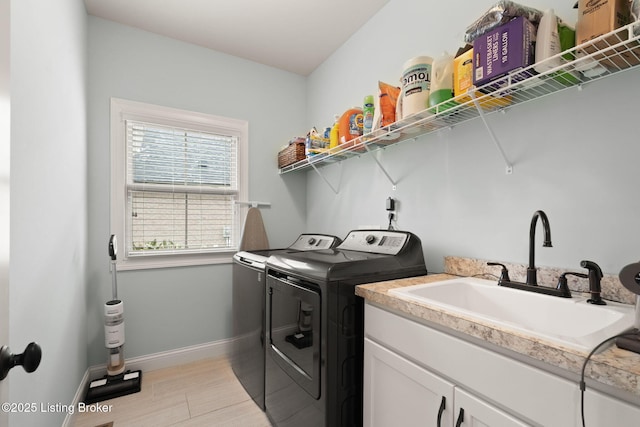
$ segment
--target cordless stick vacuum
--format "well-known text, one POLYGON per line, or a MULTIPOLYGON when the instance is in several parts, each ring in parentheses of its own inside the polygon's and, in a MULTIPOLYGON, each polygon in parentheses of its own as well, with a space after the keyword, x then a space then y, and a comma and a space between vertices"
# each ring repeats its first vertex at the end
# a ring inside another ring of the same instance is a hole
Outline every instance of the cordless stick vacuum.
POLYGON ((116 268, 117 250, 117 240, 115 235, 111 235, 109 242, 109 254, 111 261, 112 283, 112 299, 105 304, 104 309, 105 345, 108 351, 107 370, 107 375, 100 379, 92 381, 89 385, 84 402, 89 404, 138 392, 141 390, 141 382, 142 374, 140 370, 134 371, 125 371, 125 365, 123 349, 125 339, 123 302, 117 298, 117 272, 116 268))

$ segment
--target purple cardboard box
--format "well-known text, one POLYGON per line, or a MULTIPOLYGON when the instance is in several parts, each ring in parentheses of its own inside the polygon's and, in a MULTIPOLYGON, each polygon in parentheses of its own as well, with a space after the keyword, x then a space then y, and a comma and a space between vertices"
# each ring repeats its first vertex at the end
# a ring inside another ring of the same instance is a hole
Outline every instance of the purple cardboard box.
POLYGON ((490 81, 503 76, 510 72, 530 65, 534 63, 536 27, 523 17, 518 17, 496 28, 474 40, 474 57, 473 61, 474 71, 473 81, 475 86, 480 86, 490 81))

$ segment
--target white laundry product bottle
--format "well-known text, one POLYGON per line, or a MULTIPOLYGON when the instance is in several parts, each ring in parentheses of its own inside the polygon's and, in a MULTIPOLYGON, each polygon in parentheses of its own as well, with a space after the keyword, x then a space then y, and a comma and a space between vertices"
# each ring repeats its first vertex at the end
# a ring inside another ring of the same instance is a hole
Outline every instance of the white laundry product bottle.
MULTIPOLYGON (((445 52, 433 61, 432 72, 432 78, 429 99, 429 107, 433 107, 446 101, 453 97, 453 72, 454 68, 453 64, 454 60, 453 56, 445 52)), ((437 112, 440 112, 451 106, 447 105, 441 105, 437 112)), ((431 111, 435 113, 436 111, 431 111)))
POLYGON ((553 57, 561 53, 560 39, 558 33, 558 21, 553 9, 547 9, 543 14, 539 24, 536 40, 535 59, 534 70, 541 73, 560 66, 561 62, 560 56, 553 57))

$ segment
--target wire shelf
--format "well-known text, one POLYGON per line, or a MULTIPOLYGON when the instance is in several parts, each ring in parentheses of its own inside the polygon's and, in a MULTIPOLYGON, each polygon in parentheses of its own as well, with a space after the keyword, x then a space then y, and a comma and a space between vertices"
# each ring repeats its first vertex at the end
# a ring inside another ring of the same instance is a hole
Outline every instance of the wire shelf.
POLYGON ((444 129, 496 112, 558 92, 583 85, 630 69, 637 68, 640 63, 640 20, 570 49, 533 65, 513 72, 463 94, 360 137, 322 153, 304 159, 280 169, 281 174, 317 167, 341 161, 444 129), (540 73, 536 72, 536 68, 546 70, 540 73))

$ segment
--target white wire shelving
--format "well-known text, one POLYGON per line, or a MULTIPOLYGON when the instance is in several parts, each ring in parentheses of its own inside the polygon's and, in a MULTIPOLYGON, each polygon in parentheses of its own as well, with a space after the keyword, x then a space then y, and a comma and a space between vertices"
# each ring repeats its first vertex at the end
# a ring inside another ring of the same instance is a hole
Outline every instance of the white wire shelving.
MULTIPOLYGON (((512 166, 484 116, 571 88, 582 89, 583 85, 640 66, 640 20, 633 23, 570 49, 524 69, 518 70, 457 97, 427 109, 329 150, 304 159, 280 169, 278 173, 283 174, 312 168, 322 176, 318 168, 325 165, 343 161, 352 157, 379 150, 408 140, 412 140, 442 129, 449 129, 459 124, 479 118, 483 122, 505 163, 507 175, 512 172, 512 166), (534 71, 539 65, 549 69, 541 73, 534 71)), ((373 157, 391 183, 396 184, 377 158, 373 157)))

